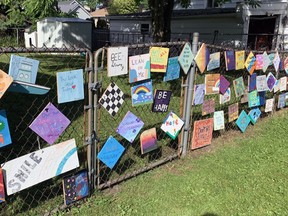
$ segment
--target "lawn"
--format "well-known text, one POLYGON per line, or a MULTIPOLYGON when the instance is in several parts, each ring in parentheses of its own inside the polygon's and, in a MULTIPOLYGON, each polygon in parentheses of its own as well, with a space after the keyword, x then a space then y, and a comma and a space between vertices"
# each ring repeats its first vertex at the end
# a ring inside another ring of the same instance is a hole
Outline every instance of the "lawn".
POLYGON ((288 180, 287 163, 288 147, 286 141, 288 137, 286 126, 288 119, 288 110, 280 110, 272 117, 263 118, 254 126, 250 125, 247 132, 243 133, 236 131, 231 131, 213 141, 212 145, 190 153, 183 159, 174 161, 107 190, 95 194, 77 207, 71 208, 68 213, 72 215, 176 215, 246 215, 288 215, 288 180))

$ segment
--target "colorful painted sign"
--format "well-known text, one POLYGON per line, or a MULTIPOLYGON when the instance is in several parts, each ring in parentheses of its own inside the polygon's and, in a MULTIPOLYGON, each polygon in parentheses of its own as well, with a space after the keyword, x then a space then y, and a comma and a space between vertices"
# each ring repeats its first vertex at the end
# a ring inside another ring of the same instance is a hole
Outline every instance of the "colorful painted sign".
POLYGON ((286 95, 287 94, 283 93, 279 95, 278 100, 277 108, 279 108, 280 109, 285 107, 286 103, 285 99, 286 101, 286 95))
POLYGON ((3 172, 1 167, 0 169, 0 203, 4 202, 5 200, 5 191, 3 179, 3 172))
POLYGON ((283 64, 284 64, 284 69, 287 75, 288 73, 288 57, 286 57, 283 64))
POLYGON ((156 128, 153 128, 146 130, 141 133, 140 138, 141 154, 145 154, 158 148, 157 143, 157 139, 156 128))
POLYGON ((256 88, 258 92, 265 91, 269 90, 268 89, 266 78, 266 75, 260 75, 256 77, 256 88))
POLYGON ((167 69, 168 58, 169 54, 169 48, 159 47, 151 47, 150 50, 150 68, 151 72, 161 72, 165 73, 167 69))
POLYGON ((62 182, 63 182, 63 187, 64 201, 65 205, 68 205, 79 200, 88 196, 89 194, 88 174, 87 171, 83 170, 83 171, 77 173, 77 174, 67 177, 64 178, 62 182))
POLYGON ((244 133, 250 122, 250 118, 244 110, 242 110, 236 122, 237 127, 238 126, 242 133, 244 133))
POLYGON ((256 90, 256 82, 257 74, 255 73, 251 74, 253 75, 248 76, 248 82, 249 92, 256 90))
POLYGON ((224 51, 225 61, 226 71, 233 70, 235 70, 235 55, 234 50, 227 50, 229 51, 224 51))
POLYGON ((106 110, 107 110, 109 114, 113 117, 115 116, 124 102, 124 94, 120 88, 113 82, 109 84, 109 85, 99 100, 99 104, 106 110))
POLYGON ((111 169, 113 169, 116 164, 119 160, 125 149, 114 137, 110 135, 109 137, 102 148, 101 149, 97 156, 98 159, 111 169))
POLYGON ((184 121, 180 118, 173 112, 171 111, 166 117, 164 121, 161 126, 161 129, 167 134, 174 140, 175 140, 181 130, 182 126, 184 125, 184 121))
POLYGON ((185 43, 185 44, 180 55, 179 56, 178 60, 181 67, 184 73, 187 74, 191 66, 194 56, 191 49, 190 45, 187 43, 185 43))
POLYGON ((18 56, 12 54, 10 60, 9 71, 9 75, 13 77, 13 80, 20 81, 24 82, 29 83, 35 84, 39 65, 39 61, 30 58, 18 56))
POLYGON ((278 92, 280 89, 280 80, 276 80, 276 82, 274 86, 274 93, 278 92))
POLYGON ((230 105, 228 108, 228 121, 231 122, 237 119, 239 114, 239 108, 238 103, 237 103, 230 105))
POLYGON ((202 44, 196 55, 194 59, 197 65, 197 66, 201 73, 203 73, 204 72, 207 65, 209 61, 209 58, 210 54, 207 48, 205 43, 202 43, 202 44))
POLYGON ((59 72, 56 74, 57 82, 57 90, 58 104, 63 103, 81 100, 84 99, 84 89, 83 70, 81 69, 79 70, 75 70, 63 72, 59 72))
POLYGON ((206 86, 205 93, 207 95, 213 94, 217 94, 219 93, 220 81, 220 74, 206 74, 205 77, 205 88, 206 86))
POLYGON ((150 80, 139 82, 141 83, 136 84, 133 86, 131 88, 132 106, 136 106, 153 103, 153 90, 152 81, 150 78, 150 80))
POLYGON ((155 93, 154 100, 152 108, 153 113, 154 112, 166 112, 168 111, 168 107, 170 102, 171 94, 172 96, 172 91, 164 90, 156 90, 155 93))
POLYGON ((230 85, 230 83, 222 74, 220 77, 220 92, 221 94, 225 94, 226 91, 230 85))
POLYGON ((220 67, 220 52, 216 52, 211 54, 210 53, 209 61, 207 67, 207 71, 210 71, 216 69, 220 67))
POLYGON ((202 106, 202 116, 208 115, 209 114, 215 112, 215 102, 213 98, 205 100, 204 99, 202 106))
POLYGON ((259 106, 260 104, 260 103, 257 90, 255 90, 253 91, 248 93, 248 106, 251 107, 259 106))
POLYGON ((266 114, 268 112, 272 112, 273 111, 274 103, 274 98, 270 98, 272 99, 268 99, 266 100, 265 109, 266 114))
POLYGON ((211 144, 213 131, 213 118, 208 118, 210 119, 199 120, 194 122, 193 133, 191 148, 192 150, 200 148, 211 144))
POLYGON ((265 50, 264 53, 262 55, 263 60, 263 64, 262 69, 264 73, 265 73, 270 64, 271 60, 270 60, 269 56, 265 50))
POLYGON ((259 104, 261 106, 265 105, 266 97, 266 92, 264 91, 262 92, 258 92, 259 104))
POLYGON ((240 97, 240 96, 244 95, 245 88, 244 84, 243 77, 240 77, 238 78, 234 80, 233 79, 233 84, 236 97, 240 97))
POLYGON ((267 85, 270 92, 272 92, 275 84, 277 80, 274 75, 270 72, 269 73, 266 78, 267 85))
POLYGON ((279 88, 280 92, 288 90, 287 89, 287 78, 285 75, 283 78, 282 76, 279 80, 279 88))
POLYGON ((32 130, 48 143, 53 144, 68 126, 70 124, 70 120, 57 109, 50 101, 42 111, 34 120, 28 127, 32 130))
POLYGON ((205 84, 196 84, 194 87, 193 100, 192 104, 194 105, 198 105, 203 103, 205 94, 205 84))
POLYGON ((12 83, 7 90, 9 92, 14 92, 28 94, 38 95, 42 95, 47 94, 50 90, 50 88, 48 87, 43 86, 30 83, 23 82, 19 81, 13 81, 12 83))
POLYGON ((245 62, 245 66, 250 75, 253 74, 254 71, 256 66, 256 58, 252 52, 250 52, 245 62))
POLYGON ((281 60, 279 56, 278 51, 276 51, 273 61, 273 63, 276 73, 279 69, 280 62, 281 60))
POLYGON ((223 95, 221 93, 219 96, 219 103, 222 104, 229 102, 231 98, 231 90, 229 87, 223 95))
POLYGON ((180 77, 180 65, 178 61, 178 57, 170 57, 172 58, 168 58, 168 63, 167 70, 164 76, 163 81, 165 82, 177 79, 180 77))
POLYGON ((245 65, 245 51, 243 50, 239 51, 235 51, 235 70, 237 70, 244 69, 245 65))
POLYGON ((123 75, 128 73, 128 47, 109 47, 107 50, 107 67, 108 77, 123 75))
POLYGON ((218 130, 222 130, 225 129, 224 118, 224 111, 222 110, 223 111, 218 111, 214 112, 213 118, 214 120, 214 131, 218 130))
POLYGON ((4 94, 13 81, 13 77, 10 76, 6 73, 0 69, 0 100, 4 94))
POLYGON ((150 57, 149 53, 145 54, 132 56, 129 57, 129 83, 132 83, 140 81, 147 79, 150 79, 150 57))
POLYGON ((255 108, 251 110, 250 111, 248 114, 248 115, 250 119, 252 124, 255 125, 255 124, 260 117, 261 113, 260 109, 259 108, 255 108))
POLYGON ((2 164, 2 168, 5 173, 4 178, 7 194, 10 195, 25 189, 42 182, 54 177, 79 167, 79 162, 75 140, 76 139, 71 139, 64 142, 42 149, 36 151, 17 158, 9 161, 2 164))
POLYGON ((240 102, 241 104, 249 102, 248 101, 248 95, 249 91, 248 93, 248 88, 245 88, 244 93, 241 98, 240 102))
POLYGON ((8 120, 7 121, 6 111, 4 110, 0 110, 0 148, 10 144, 12 143, 9 127, 8 120))
POLYGON ((263 55, 261 54, 256 54, 256 61, 255 70, 262 70, 263 68, 263 55))
POLYGON ((116 132, 126 139, 128 141, 131 143, 132 143, 144 125, 143 121, 132 113, 133 112, 128 111, 118 126, 116 130, 116 132))

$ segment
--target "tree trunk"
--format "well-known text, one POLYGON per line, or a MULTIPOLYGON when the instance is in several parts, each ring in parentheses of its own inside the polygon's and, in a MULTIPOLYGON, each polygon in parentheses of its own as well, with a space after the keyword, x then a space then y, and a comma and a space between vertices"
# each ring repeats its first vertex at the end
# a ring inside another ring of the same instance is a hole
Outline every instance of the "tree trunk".
POLYGON ((151 15, 152 33, 154 42, 161 42, 170 41, 171 35, 171 20, 174 4, 174 0, 149 0, 148 3, 149 3, 149 7, 151 11, 151 15))

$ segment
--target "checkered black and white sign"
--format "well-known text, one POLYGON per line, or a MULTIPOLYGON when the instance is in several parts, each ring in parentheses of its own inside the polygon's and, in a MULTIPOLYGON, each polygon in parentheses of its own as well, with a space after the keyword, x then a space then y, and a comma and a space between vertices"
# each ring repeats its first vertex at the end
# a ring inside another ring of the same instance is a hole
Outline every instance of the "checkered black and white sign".
POLYGON ((109 112, 109 114, 113 116, 114 117, 123 103, 124 101, 124 94, 118 86, 113 82, 107 87, 107 88, 100 99, 99 98, 99 102, 102 106, 104 108, 109 112))

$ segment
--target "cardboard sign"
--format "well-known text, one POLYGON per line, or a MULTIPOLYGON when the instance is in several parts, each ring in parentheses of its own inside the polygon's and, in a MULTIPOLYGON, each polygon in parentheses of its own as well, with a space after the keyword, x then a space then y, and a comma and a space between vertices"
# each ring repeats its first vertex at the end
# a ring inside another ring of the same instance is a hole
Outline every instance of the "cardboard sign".
POLYGON ((215 103, 214 99, 207 99, 209 100, 204 100, 202 106, 202 116, 204 116, 211 113, 215 112, 215 103))
POLYGON ((254 53, 250 52, 245 62, 245 66, 250 75, 253 74, 254 71, 256 66, 256 57, 252 54, 254 53))
POLYGON ((74 175, 67 177, 64 178, 62 182, 63 182, 63 189, 64 199, 65 205, 68 205, 83 198, 88 196, 89 194, 88 174, 87 171, 84 170, 74 175))
POLYGON ((7 121, 6 111, 4 110, 0 110, 0 148, 10 144, 12 143, 9 127, 8 120, 7 121))
POLYGON ((164 76, 163 81, 165 82, 177 79, 180 77, 180 65, 178 61, 178 57, 170 57, 172 58, 168 58, 168 63, 167 70, 164 76))
POLYGON ((144 80, 146 79, 150 79, 150 57, 149 53, 145 54, 139 55, 129 57, 129 83, 131 83, 144 80))
POLYGON ((206 87, 205 92, 206 95, 214 94, 218 94, 220 89, 219 90, 220 86, 220 74, 206 74, 205 77, 205 83, 206 87))
POLYGON ((131 87, 132 105, 132 106, 136 106, 153 103, 153 91, 152 80, 151 79, 149 80, 140 82, 142 83, 135 84, 135 85, 131 87))
POLYGON ((193 100, 192 104, 194 105, 198 105, 203 103, 205 94, 205 88, 206 88, 205 84, 196 84, 194 87, 193 100))
POLYGON ((39 61, 30 58, 18 56, 12 54, 10 60, 9 71, 9 75, 13 77, 13 80, 20 81, 24 82, 29 83, 35 84, 39 65, 39 61))
POLYGON ((107 51, 107 67, 108 77, 123 75, 128 73, 128 47, 109 47, 107 51))
POLYGON ((229 51, 224 51, 225 61, 226 71, 233 70, 235 70, 235 57, 234 50, 227 50, 229 51))
POLYGON ((203 73, 204 72, 206 67, 208 63, 210 54, 207 48, 205 43, 202 43, 202 44, 196 55, 194 59, 197 65, 197 66, 201 73, 203 73))
POLYGON ((187 74, 191 66, 194 56, 191 49, 190 45, 187 43, 185 43, 185 44, 178 59, 180 65, 184 73, 187 74))
POLYGON ((174 140, 175 140, 181 130, 183 125, 184 125, 184 121, 180 118, 173 112, 171 111, 166 117, 164 121, 161 126, 161 129, 167 134, 174 140))
POLYGON ((168 111, 168 107, 170 102, 170 98, 172 94, 172 91, 162 90, 156 90, 154 98, 154 100, 152 108, 152 112, 166 112, 168 111))
POLYGON ((274 103, 274 98, 270 98, 272 99, 267 99, 266 101, 265 108, 265 112, 272 112, 273 111, 274 103))
POLYGON ((234 89, 236 97, 240 97, 240 96, 244 95, 245 89, 243 78, 244 77, 240 77, 234 80, 233 81, 234 89))
POLYGON ((250 122, 250 118, 244 110, 242 110, 239 117, 238 118, 236 122, 237 127, 238 126, 242 133, 244 133, 250 122))
POLYGON ((150 68, 151 72, 161 72, 165 73, 167 69, 167 65, 169 53, 169 48, 159 47, 151 47, 150 50, 150 68))
POLYGON ((33 152, 9 161, 2 164, 2 168, 5 172, 4 179, 7 195, 10 195, 30 187, 44 181, 76 168, 79 167, 79 161, 77 153, 77 149, 75 139, 71 139, 64 142, 33 152))
POLYGON ((156 128, 152 128, 147 130, 146 130, 142 132, 140 136, 141 154, 144 154, 154 150, 158 148, 157 143, 157 139, 156 128))
POLYGON ((68 126, 70 124, 70 120, 57 109, 53 104, 49 102, 45 108, 42 111, 28 127, 32 130, 48 143, 53 144, 64 131, 68 126))
POLYGON ((222 110, 223 111, 218 111, 214 112, 214 117, 213 115, 214 123, 214 131, 219 130, 225 129, 224 118, 224 111, 222 110))
POLYGON ((118 126, 116 130, 116 132, 126 139, 128 141, 131 143, 132 143, 144 125, 143 121, 132 113, 133 112, 128 111, 118 126))
POLYGON ((211 144, 213 131, 213 118, 208 118, 210 119, 199 120, 194 122, 193 135, 191 146, 191 148, 192 150, 206 146, 211 144))
POLYGON ((56 74, 57 82, 57 90, 58 104, 63 103, 81 100, 84 99, 84 89, 83 70, 81 69, 79 70, 75 70, 63 72, 59 72, 56 74))
POLYGON ((13 81, 13 77, 10 76, 6 73, 0 69, 0 100, 4 94, 9 87, 13 81))
POLYGON ((100 151, 97 156, 98 159, 111 169, 113 169, 116 164, 120 158, 123 153, 125 149, 114 137, 110 135, 109 137, 100 151))
POLYGON ((244 69, 245 63, 245 51, 243 50, 241 51, 235 51, 235 70, 237 70, 244 69))
POLYGON ((237 119, 239 114, 239 112, 238 103, 237 103, 230 105, 228 108, 228 121, 231 122, 237 119))
POLYGON ((207 71, 210 71, 216 69, 220 67, 220 52, 218 52, 210 54, 209 61, 207 67, 207 71))

